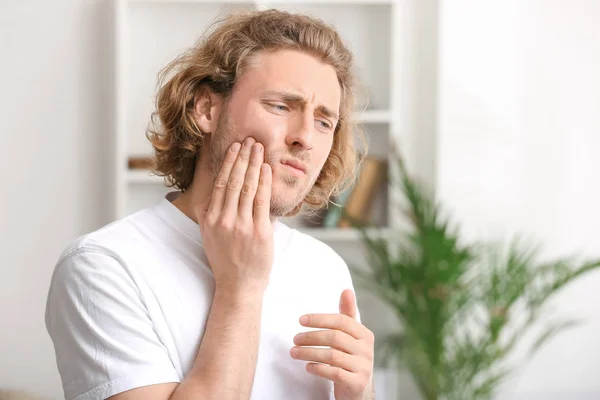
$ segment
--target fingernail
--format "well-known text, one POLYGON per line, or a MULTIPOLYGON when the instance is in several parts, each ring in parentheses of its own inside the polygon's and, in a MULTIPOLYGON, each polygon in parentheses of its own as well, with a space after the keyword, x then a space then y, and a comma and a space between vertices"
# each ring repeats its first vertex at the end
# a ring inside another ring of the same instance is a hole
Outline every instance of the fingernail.
POLYGON ((296 357, 298 355, 299 349, 297 347, 293 347, 290 351, 290 353, 292 357, 296 357))
POLYGON ((241 146, 241 144, 237 142, 236 142, 232 144, 231 149, 234 152, 236 152, 240 150, 241 146))
POLYGON ((253 142, 253 140, 249 138, 247 138, 244 142, 244 146, 248 147, 252 146, 253 142))
POLYGON ((308 323, 308 316, 302 316, 300 319, 300 323, 304 325, 308 323))
POLYGON ((262 145, 258 143, 255 143, 253 149, 256 153, 260 153, 262 150, 262 145))

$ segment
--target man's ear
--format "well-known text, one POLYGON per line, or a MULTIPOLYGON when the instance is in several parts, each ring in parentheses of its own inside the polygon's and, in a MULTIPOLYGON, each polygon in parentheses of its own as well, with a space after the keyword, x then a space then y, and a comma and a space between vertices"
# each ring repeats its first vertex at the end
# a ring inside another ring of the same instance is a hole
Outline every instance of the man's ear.
POLYGON ((194 112, 194 118, 197 125, 203 133, 209 134, 216 131, 219 116, 222 109, 222 96, 215 93, 206 87, 202 87, 196 95, 195 97, 194 112))

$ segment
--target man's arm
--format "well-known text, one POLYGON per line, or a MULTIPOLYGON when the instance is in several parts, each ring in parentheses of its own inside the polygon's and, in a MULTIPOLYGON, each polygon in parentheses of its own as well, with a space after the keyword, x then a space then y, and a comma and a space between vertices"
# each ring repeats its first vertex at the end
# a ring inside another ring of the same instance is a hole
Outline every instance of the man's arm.
POLYGON ((163 400, 196 399, 201 400, 224 399, 246 399, 250 398, 258 351, 262 303, 262 293, 225 293, 217 290, 214 297, 205 332, 194 366, 186 378, 179 384, 172 383, 148 386, 134 389, 111 397, 110 400, 163 400))
POLYGON ((249 399, 253 383, 258 351, 263 293, 248 293, 246 298, 242 292, 236 294, 226 293, 216 293, 212 306, 205 334, 189 378, 185 380, 176 390, 170 400, 190 399, 194 393, 198 399, 249 399))
POLYGON ((204 250, 214 278, 213 300, 195 362, 183 378, 173 364, 141 297, 136 275, 114 252, 94 243, 76 243, 59 260, 52 278, 46 306, 46 326, 53 341, 66 399, 80 398, 142 400, 192 399, 197 400, 246 400, 250 398, 256 365, 263 298, 273 263, 273 227, 269 217, 271 186, 271 170, 264 160, 262 147, 256 143, 251 154, 253 139, 240 150, 240 142, 229 150, 211 195, 198 205, 192 197, 191 212, 196 214, 204 250))
POLYGON ((194 209, 202 236, 205 251, 215 279, 215 293, 205 332, 194 365, 186 378, 175 389, 169 397, 163 397, 174 385, 151 389, 149 393, 143 395, 133 390, 128 394, 114 396, 112 400, 181 400, 186 399, 211 400, 250 399, 257 359, 263 298, 273 261, 273 229, 270 219, 271 174, 270 166, 264 163, 263 147, 252 138, 246 138, 243 144, 234 143, 228 151, 214 186, 212 195, 194 209))

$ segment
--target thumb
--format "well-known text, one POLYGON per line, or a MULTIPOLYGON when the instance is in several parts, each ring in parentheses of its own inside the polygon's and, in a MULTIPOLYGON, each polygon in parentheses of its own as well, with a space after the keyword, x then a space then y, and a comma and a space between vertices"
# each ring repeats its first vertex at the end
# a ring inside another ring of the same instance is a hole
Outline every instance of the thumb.
POLYGON ((356 320, 357 309, 355 296, 352 290, 347 289, 342 292, 340 299, 339 307, 340 313, 348 316, 356 320))

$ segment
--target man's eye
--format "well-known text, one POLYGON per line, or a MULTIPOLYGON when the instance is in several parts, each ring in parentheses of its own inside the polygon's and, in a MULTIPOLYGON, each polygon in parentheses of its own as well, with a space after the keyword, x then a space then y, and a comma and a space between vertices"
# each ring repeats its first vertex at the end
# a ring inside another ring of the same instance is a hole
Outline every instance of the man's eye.
POLYGON ((282 104, 272 104, 271 106, 278 110, 279 111, 288 111, 289 109, 288 107, 282 104))
POLYGON ((329 129, 331 128, 331 124, 326 121, 322 120, 318 120, 318 124, 319 122, 324 128, 329 129))

